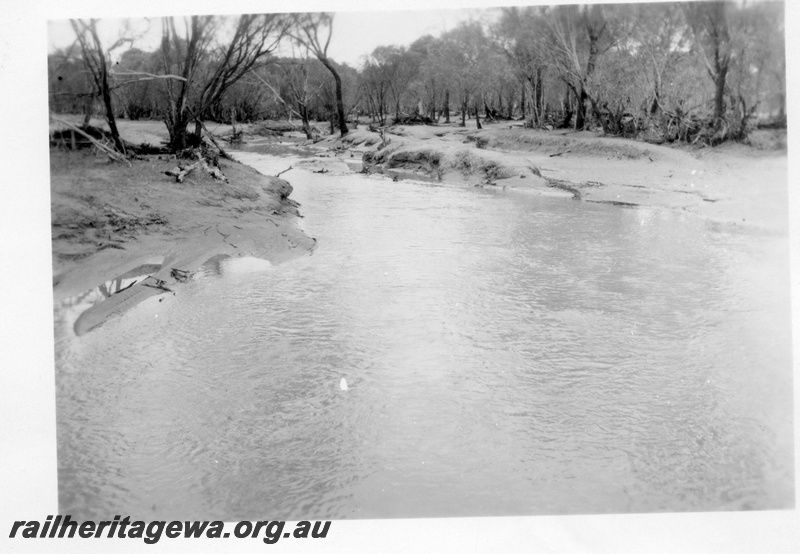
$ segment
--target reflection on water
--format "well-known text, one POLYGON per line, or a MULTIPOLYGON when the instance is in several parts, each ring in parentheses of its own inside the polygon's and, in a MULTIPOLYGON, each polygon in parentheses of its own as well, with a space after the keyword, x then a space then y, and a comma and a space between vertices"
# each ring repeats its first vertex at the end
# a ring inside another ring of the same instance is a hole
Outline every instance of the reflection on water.
MULTIPOLYGON (((286 174, 305 217, 302 227, 321 244, 314 255, 276 267, 256 260, 225 260, 201 272, 175 296, 149 300, 78 339, 58 324, 74 316, 68 308, 56 315, 60 510, 83 517, 122 513, 149 518, 300 519, 762 509, 793 506, 792 387, 787 239, 717 231, 687 215, 643 208, 627 209, 489 190, 449 188, 354 176, 331 177, 294 169, 286 174)), ((250 155, 246 159, 270 175, 288 163, 250 155)))
POLYGON ((128 289, 137 283, 141 282, 158 271, 162 267, 158 264, 143 264, 110 280, 103 283, 88 291, 60 301, 55 306, 55 318, 58 327, 66 325, 69 331, 56 329, 56 337, 70 336, 75 333, 75 324, 80 316, 92 307, 112 296, 128 289))

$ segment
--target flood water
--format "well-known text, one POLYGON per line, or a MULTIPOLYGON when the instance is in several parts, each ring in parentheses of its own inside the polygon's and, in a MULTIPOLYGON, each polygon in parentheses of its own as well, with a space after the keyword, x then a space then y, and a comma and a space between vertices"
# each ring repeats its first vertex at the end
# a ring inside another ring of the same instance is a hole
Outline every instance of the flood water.
MULTIPOLYGON (((260 260, 238 259, 209 264, 176 294, 152 298, 83 336, 75 337, 70 327, 86 304, 84 296, 56 306, 56 361, 60 511, 76 517, 109 517, 217 519, 303 519, 466 516, 761 509, 793 507, 792 381, 788 253, 788 238, 705 222, 689 214, 644 208, 623 208, 507 191, 446 187, 356 175, 321 175, 295 169, 282 175, 296 188, 291 197, 302 203, 300 226, 319 243, 313 255, 276 266, 260 260)), ((287 168, 292 161, 242 153, 241 158, 270 175, 287 168)))

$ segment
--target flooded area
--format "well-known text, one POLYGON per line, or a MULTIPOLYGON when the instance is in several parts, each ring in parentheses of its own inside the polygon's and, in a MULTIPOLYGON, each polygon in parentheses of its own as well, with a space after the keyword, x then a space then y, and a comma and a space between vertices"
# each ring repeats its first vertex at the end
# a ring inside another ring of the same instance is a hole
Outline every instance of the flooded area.
MULTIPOLYGON (((75 321, 92 303, 131 284, 132 275, 56 306, 56 364, 60 511, 76 518, 99 518, 119 513, 145 519, 329 519, 777 509, 794 506, 792 377, 788 239, 784 236, 711 223, 685 212, 594 204, 497 189, 452 187, 354 174, 316 174, 307 169, 293 169, 281 175, 295 187, 291 197, 301 203, 301 229, 319 242, 314 254, 276 266, 253 258, 214 260, 173 294, 156 295, 82 336, 74 336, 75 321)), ((285 170, 294 160, 243 152, 236 156, 269 176, 285 170)))

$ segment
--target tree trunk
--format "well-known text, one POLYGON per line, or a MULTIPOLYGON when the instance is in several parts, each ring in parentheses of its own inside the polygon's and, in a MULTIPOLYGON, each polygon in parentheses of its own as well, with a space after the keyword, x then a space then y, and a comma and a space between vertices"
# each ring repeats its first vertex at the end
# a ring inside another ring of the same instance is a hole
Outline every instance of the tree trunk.
POLYGON ((536 83, 535 87, 534 110, 535 116, 538 124, 541 125, 543 121, 543 113, 544 115, 543 104, 544 90, 543 83, 543 68, 539 66, 536 71, 536 83))
POLYGON ((92 115, 93 110, 94 98, 93 94, 90 93, 85 96, 84 107, 84 112, 83 127, 85 128, 89 126, 92 115))
POLYGON ((660 98, 659 93, 655 90, 651 103, 650 107, 648 111, 649 115, 656 117, 660 114, 661 110, 660 103, 660 98))
POLYGON ((654 69, 654 84, 653 97, 649 112, 650 116, 659 116, 662 110, 661 101, 661 92, 663 87, 662 82, 662 78, 660 72, 654 69))
POLYGON ((445 116, 445 123, 450 123, 450 116, 449 105, 450 97, 449 90, 445 90, 445 96, 444 109, 443 109, 445 116))
POLYGON ((582 84, 579 95, 576 112, 576 118, 575 127, 578 131, 582 129, 587 125, 586 116, 586 103, 588 99, 588 96, 582 84))
POLYGON ((570 127, 570 124, 573 114, 569 88, 568 87, 564 101, 564 118, 559 128, 564 129, 570 127))
MULTIPOLYGON (((118 152, 125 153, 125 148, 123 143, 120 138, 112 103, 111 90, 109 80, 108 67, 106 63, 106 54, 101 45, 96 29, 94 20, 87 26, 84 22, 84 30, 89 32, 94 42, 94 49, 96 57, 96 67, 92 69, 92 65, 87 61, 90 56, 88 46, 82 35, 79 38, 84 54, 84 60, 88 68, 92 70, 93 78, 97 87, 105 109, 106 117, 115 147, 118 152)), ((79 33, 77 24, 73 22, 74 29, 79 33)))
POLYGON ((599 55, 599 41, 605 27, 604 25, 599 31, 595 26, 588 26, 589 50, 585 74, 581 81, 578 102, 576 120, 576 129, 582 129, 586 127, 588 123, 586 116, 587 112, 587 108, 586 104, 589 99, 589 96, 586 90, 586 85, 594 74, 597 59, 599 55))
MULTIPOLYGON (((195 121, 195 130, 189 141, 191 146, 200 146, 202 137, 202 126, 201 122, 198 117, 195 121)), ((235 133, 235 125, 234 127, 234 135, 235 133)))
POLYGON ((537 102, 538 93, 536 80, 534 75, 530 75, 525 83, 526 89, 529 90, 528 97, 529 106, 528 107, 529 117, 527 123, 527 127, 534 128, 541 125, 541 114, 537 102))
POLYGON ((187 146, 187 130, 189 121, 185 114, 178 113, 174 119, 165 121, 168 129, 170 140, 170 148, 174 151, 184 150, 187 146))
POLYGON ((715 119, 724 118, 725 114, 725 104, 724 97, 728 67, 726 63, 726 65, 719 67, 717 75, 714 81, 715 87, 714 113, 715 119))
POLYGON ((374 102, 371 96, 367 95, 367 105, 369 116, 371 119, 372 123, 376 123, 377 118, 376 117, 376 111, 374 106, 374 102))
POLYGON ((478 130, 482 129, 482 126, 480 120, 479 113, 479 109, 477 104, 476 102, 475 108, 475 112, 476 124, 478 130))
POLYGON ((335 82, 336 104, 337 113, 341 135, 342 137, 349 132, 346 124, 343 99, 342 81, 340 76, 327 57, 322 56, 318 56, 318 58, 333 76, 335 82))
POLYGON ((462 102, 461 109, 461 127, 465 127, 466 125, 466 112, 467 110, 466 103, 462 102))
POLYGON ((314 139, 310 126, 308 115, 308 109, 304 106, 299 106, 299 112, 301 116, 302 126, 307 139, 310 140, 314 139))
POLYGON ((118 129, 116 125, 116 120, 113 109, 107 71, 103 61, 102 68, 102 97, 106 113, 106 117, 115 147, 118 151, 124 154, 126 151, 123 143, 121 140, 118 129))

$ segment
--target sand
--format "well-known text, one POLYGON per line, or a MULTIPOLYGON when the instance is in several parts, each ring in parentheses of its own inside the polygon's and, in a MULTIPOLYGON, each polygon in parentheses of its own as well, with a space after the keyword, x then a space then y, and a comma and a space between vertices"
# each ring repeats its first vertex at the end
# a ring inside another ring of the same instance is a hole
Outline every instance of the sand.
MULTIPOLYGON (((277 263, 312 252, 317 243, 297 228, 298 205, 289 198, 292 188, 285 180, 259 174, 256 170, 234 161, 220 160, 220 168, 229 182, 220 181, 203 171, 195 170, 181 183, 164 173, 183 161, 166 156, 144 156, 128 165, 112 161, 97 152, 51 149, 51 199, 53 266, 53 295, 56 302, 84 292, 146 264, 156 264, 161 268, 147 279, 97 305, 81 317, 74 330, 79 334, 126 310, 146 298, 158 294, 178 293, 183 280, 207 261, 221 257, 253 256, 277 263)), ((129 141, 137 134, 123 131, 123 138, 129 141)))
MULTIPOLYGON (((671 147, 600 136, 593 132, 544 131, 524 129, 514 122, 484 124, 484 130, 454 125, 388 127, 382 136, 362 125, 344 137, 332 136, 313 144, 297 132, 280 138, 249 134, 253 126, 243 126, 246 144, 276 155, 301 152, 308 157, 299 164, 309 170, 338 175, 359 171, 389 174, 398 182, 411 177, 470 186, 497 187, 563 198, 567 201, 612 203, 622 209, 643 207, 685 211, 725 226, 788 234, 787 154, 780 146, 765 150, 743 145, 726 145, 716 148, 671 147)), ((164 173, 183 162, 167 155, 146 155, 128 165, 112 161, 98 152, 51 149, 51 187, 53 266, 53 294, 56 302, 83 292, 150 263, 161 267, 151 277, 97 305, 79 318, 75 330, 80 334, 153 295, 178 293, 183 280, 203 264, 221 256, 252 256, 278 263, 310 253, 317 242, 297 228, 298 205, 290 199, 291 185, 283 179, 264 175, 238 162, 222 160, 219 165, 229 182, 223 182, 202 171, 193 171, 182 184, 164 173)), ((133 144, 161 145, 167 138, 165 126, 158 121, 119 122, 123 139, 133 144)), ((219 135, 230 133, 230 126, 208 126, 219 135)))
POLYGON ((388 127, 383 138, 363 126, 343 138, 329 138, 314 146, 332 149, 345 160, 352 154, 363 156, 369 171, 417 173, 440 181, 475 186, 493 186, 585 201, 615 204, 623 208, 640 206, 684 211, 724 225, 757 228, 767 232, 788 233, 788 160, 785 145, 785 132, 763 132, 753 137, 753 145, 727 144, 714 148, 677 144, 668 146, 605 136, 595 132, 549 131, 525 129, 516 122, 484 123, 484 130, 478 130, 473 127, 462 128, 455 125, 388 127))

